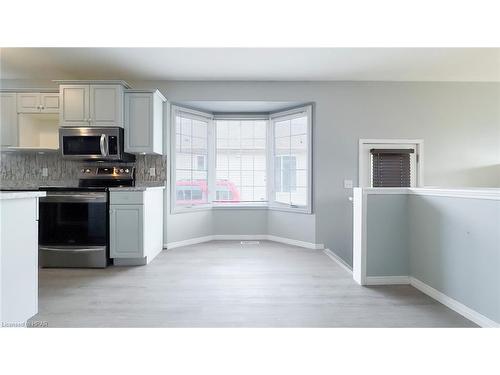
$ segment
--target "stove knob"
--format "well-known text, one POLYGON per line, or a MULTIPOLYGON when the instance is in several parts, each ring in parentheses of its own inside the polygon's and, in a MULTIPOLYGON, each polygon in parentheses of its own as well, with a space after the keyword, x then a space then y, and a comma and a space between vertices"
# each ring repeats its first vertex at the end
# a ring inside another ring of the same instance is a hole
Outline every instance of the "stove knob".
POLYGON ((92 171, 90 169, 86 169, 85 172, 85 173, 89 173, 92 171))
POLYGON ((124 169, 120 169, 120 173, 123 173, 124 171, 124 169))
POLYGON ((125 173, 129 173, 129 169, 125 169, 125 173))
POLYGON ((81 169, 81 173, 84 173, 85 171, 85 169, 81 169))

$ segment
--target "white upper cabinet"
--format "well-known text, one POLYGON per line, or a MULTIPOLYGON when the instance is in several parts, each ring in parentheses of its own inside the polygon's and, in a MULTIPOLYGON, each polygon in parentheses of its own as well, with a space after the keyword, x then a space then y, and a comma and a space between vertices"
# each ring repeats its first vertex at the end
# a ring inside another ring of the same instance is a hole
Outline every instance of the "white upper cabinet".
POLYGON ((90 122, 92 126, 118 126, 123 127, 123 116, 124 94, 124 88, 120 85, 90 85, 90 122))
POLYGON ((0 93, 0 146, 9 146, 14 147, 18 145, 18 127, 17 122, 18 120, 16 104, 17 100, 16 93, 0 93))
POLYGON ((59 93, 40 93, 36 92, 30 93, 28 92, 24 93, 17 93, 17 113, 59 113, 59 93))
POLYGON ((109 81, 77 81, 82 83, 62 81, 57 82, 67 82, 60 84, 60 93, 62 104, 61 103, 60 120, 61 126, 114 126, 123 127, 124 97, 124 89, 129 86, 125 82, 109 81))
POLYGON ((154 154, 163 154, 163 104, 166 100, 162 94, 157 90, 153 91, 133 90, 127 90, 125 94, 125 151, 131 153, 154 154))
POLYGON ((40 97, 41 113, 59 113, 60 107, 60 97, 59 93, 40 93, 40 97))
POLYGON ((40 113, 40 93, 17 93, 17 113, 40 113))
POLYGON ((89 85, 61 85, 60 88, 61 103, 60 120, 61 126, 88 126, 90 117, 89 112, 89 93, 90 89, 89 85))

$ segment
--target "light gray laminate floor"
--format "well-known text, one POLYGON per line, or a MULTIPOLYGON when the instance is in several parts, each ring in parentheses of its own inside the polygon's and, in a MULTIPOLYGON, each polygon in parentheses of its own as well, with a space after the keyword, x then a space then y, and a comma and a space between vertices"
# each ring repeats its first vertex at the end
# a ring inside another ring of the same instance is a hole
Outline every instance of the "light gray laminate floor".
POLYGON ((354 282, 349 274, 320 250, 311 250, 265 241, 257 245, 242 246, 238 241, 215 241, 164 251, 146 267, 111 267, 99 270, 85 269, 41 269, 39 279, 39 313, 31 320, 46 321, 49 327, 471 327, 473 323, 410 286, 403 285, 393 286, 361 287, 354 282))

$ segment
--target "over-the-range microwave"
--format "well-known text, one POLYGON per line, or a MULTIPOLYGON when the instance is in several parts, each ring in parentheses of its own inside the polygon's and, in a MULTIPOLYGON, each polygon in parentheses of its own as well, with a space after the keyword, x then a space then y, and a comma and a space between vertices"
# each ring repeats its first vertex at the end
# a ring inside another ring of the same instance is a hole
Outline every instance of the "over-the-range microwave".
POLYGON ((124 152, 124 132, 123 128, 117 127, 60 127, 59 134, 60 149, 62 153, 62 157, 66 159, 71 159, 103 161, 134 161, 136 156, 124 152))

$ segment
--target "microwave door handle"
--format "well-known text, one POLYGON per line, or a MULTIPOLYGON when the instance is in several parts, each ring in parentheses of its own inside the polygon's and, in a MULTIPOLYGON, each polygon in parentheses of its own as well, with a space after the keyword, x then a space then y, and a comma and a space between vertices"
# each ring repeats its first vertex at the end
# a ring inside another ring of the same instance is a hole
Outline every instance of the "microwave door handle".
POLYGON ((107 156, 108 151, 106 146, 106 134, 101 134, 100 141, 100 148, 101 154, 103 157, 107 156))

